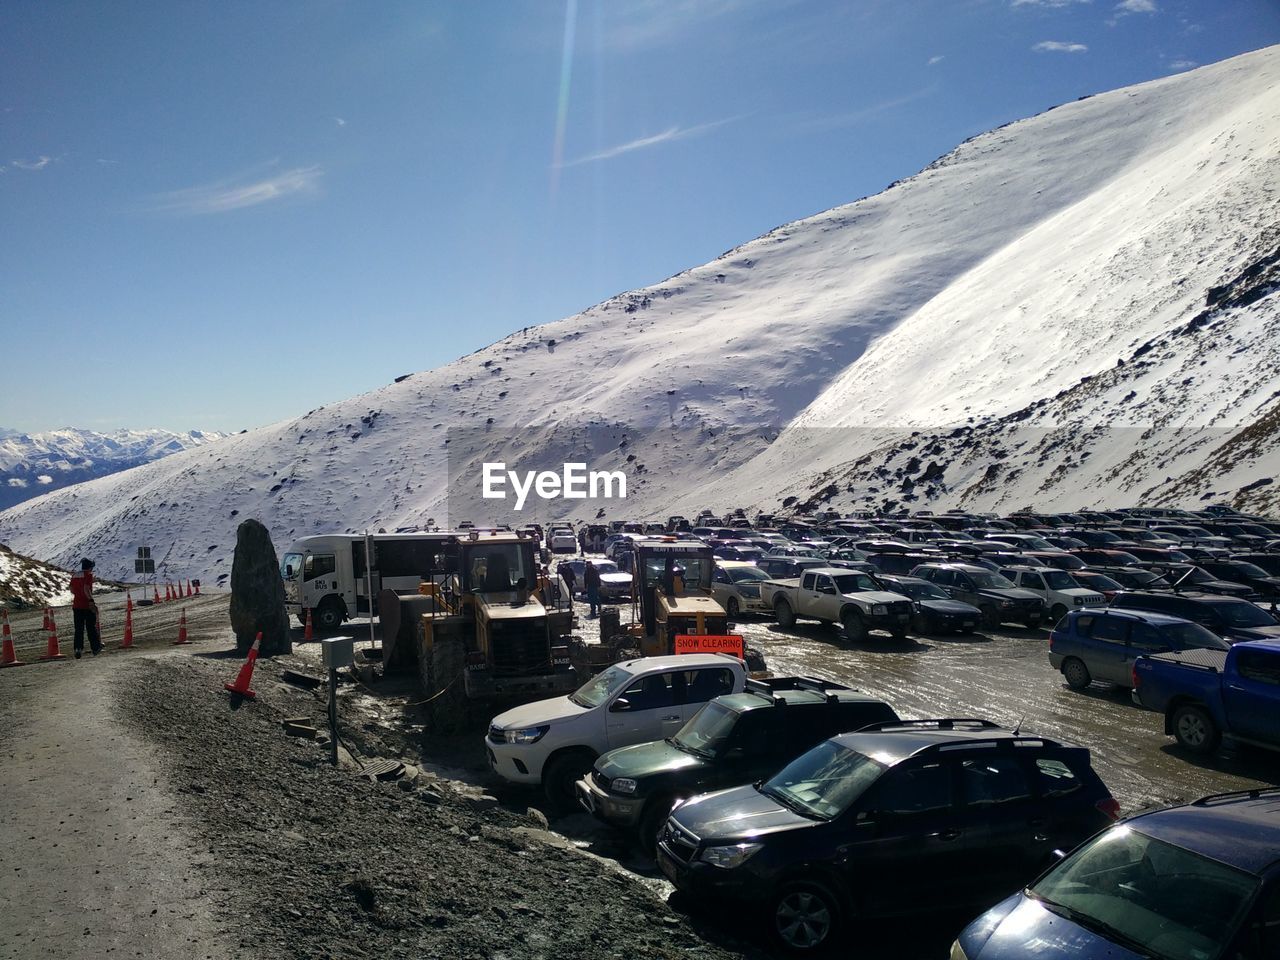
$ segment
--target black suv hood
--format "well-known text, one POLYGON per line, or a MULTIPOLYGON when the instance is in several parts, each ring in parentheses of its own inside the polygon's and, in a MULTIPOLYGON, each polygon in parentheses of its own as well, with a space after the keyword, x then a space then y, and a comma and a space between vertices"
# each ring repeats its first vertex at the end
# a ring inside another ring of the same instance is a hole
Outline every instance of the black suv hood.
POLYGON ((710 767, 710 761, 681 750, 667 741, 655 741, 615 749, 602 756, 596 763, 596 770, 611 781, 620 778, 636 779, 638 783, 649 778, 710 767))
POLYGON ((681 826, 705 843, 717 844, 747 840, 758 836, 814 827, 826 822, 806 818, 782 806, 753 787, 749 785, 702 795, 676 808, 672 816, 681 826))
POLYGON ((1034 592, 1021 588, 979 588, 978 592, 980 596, 1023 603, 1030 601, 1042 603, 1042 598, 1034 592))

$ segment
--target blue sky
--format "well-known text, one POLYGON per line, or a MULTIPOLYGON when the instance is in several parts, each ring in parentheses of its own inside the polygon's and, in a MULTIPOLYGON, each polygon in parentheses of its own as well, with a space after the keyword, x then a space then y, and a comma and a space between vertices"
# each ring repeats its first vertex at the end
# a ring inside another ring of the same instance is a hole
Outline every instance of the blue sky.
POLYGON ((0 426, 32 431, 64 426, 239 430, 284 419, 456 358, 522 327, 566 317, 616 293, 663 279, 786 222, 877 192, 983 130, 1081 96, 1169 74, 1280 41, 1280 5, 1271 0, 463 0, 455 2, 8 2, 0 8, 0 322, 0 426))

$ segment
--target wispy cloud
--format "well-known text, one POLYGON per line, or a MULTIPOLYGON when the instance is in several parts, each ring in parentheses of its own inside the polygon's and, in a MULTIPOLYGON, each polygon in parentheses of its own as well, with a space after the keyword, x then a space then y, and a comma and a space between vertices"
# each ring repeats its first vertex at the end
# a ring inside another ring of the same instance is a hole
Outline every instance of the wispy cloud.
POLYGON ((616 48, 637 49, 651 46, 686 36, 690 31, 727 16, 742 13, 754 7, 765 8, 761 0, 635 0, 629 3, 604 4, 603 41, 616 48))
POLYGON ((1139 13, 1156 13, 1158 8, 1155 0, 1121 0, 1116 7, 1117 12, 1134 14, 1139 13))
POLYGON ((799 124, 802 130, 827 130, 851 125, 932 95, 938 88, 935 83, 928 86, 900 96, 875 103, 852 111, 813 118, 799 124))
POLYGON ((659 133, 643 137, 565 162, 558 165, 565 168, 614 158, 633 152, 702 135, 716 128, 740 119, 738 116, 689 127, 673 126, 659 133))
POLYGON ((1042 41, 1033 45, 1032 50, 1038 52, 1049 52, 1080 53, 1087 52, 1088 48, 1086 44, 1075 42, 1051 41, 1042 41))
POLYGON ((1052 8, 1061 8, 1083 3, 1089 3, 1093 0, 1012 0, 1011 6, 1016 7, 1026 6, 1052 8))
POLYGON ((342 117, 334 116, 333 119, 336 125, 340 127, 343 127, 347 125, 347 121, 342 117))
POLYGON ((299 194, 313 193, 317 188, 323 170, 318 166, 292 168, 266 178, 247 180, 242 178, 226 180, 156 195, 149 206, 155 212, 178 214, 206 214, 221 213, 258 205, 299 194))
POLYGON ((103 165, 117 165, 121 162, 119 160, 104 158, 96 158, 96 163, 103 165))
POLYGON ((945 59, 945 55, 936 55, 929 58, 927 65, 931 66, 941 62, 945 59))
POLYGON ((1170 69, 1177 71, 1192 69, 1199 65, 1197 61, 1186 59, 1179 59, 1171 61, 1168 65, 1170 69))
POLYGON ((23 159, 15 159, 11 160, 11 166, 18 169, 29 171, 36 171, 46 168, 52 161, 52 157, 42 155, 33 160, 23 159))

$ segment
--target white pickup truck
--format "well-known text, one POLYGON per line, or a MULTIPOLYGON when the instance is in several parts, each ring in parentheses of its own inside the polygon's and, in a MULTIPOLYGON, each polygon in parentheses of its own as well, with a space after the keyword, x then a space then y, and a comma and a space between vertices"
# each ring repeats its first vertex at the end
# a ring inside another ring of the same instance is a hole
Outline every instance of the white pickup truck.
POLYGON ((841 568, 813 568, 804 571, 800 578, 760 583, 761 599, 773 612, 780 625, 787 628, 800 618, 815 619, 825 623, 841 623, 850 642, 862 641, 872 629, 888 631, 895 639, 905 638, 913 612, 913 604, 909 597, 884 590, 882 585, 867 573, 841 568))
POLYGON ((686 654, 643 658, 613 664, 569 696, 560 696, 516 707, 492 719, 486 738, 488 762, 495 773, 512 782, 543 786, 549 803, 556 813, 576 809, 573 784, 591 771, 595 759, 606 751, 624 746, 666 739, 676 733, 705 703, 719 695, 742 692, 748 675, 742 661, 725 654, 686 654))

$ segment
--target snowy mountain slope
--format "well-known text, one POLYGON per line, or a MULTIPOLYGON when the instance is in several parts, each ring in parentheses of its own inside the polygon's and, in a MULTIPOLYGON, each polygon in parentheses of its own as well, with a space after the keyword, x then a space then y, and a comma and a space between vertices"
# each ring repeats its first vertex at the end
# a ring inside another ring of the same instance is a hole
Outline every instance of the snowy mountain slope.
POLYGON ((155 460, 173 453, 219 439, 222 433, 192 431, 180 434, 165 430, 125 430, 107 433, 69 428, 32 434, 0 430, 0 510, 44 493, 155 460))
MULTIPOLYGON (((923 499, 930 492, 895 454, 921 426, 1009 431, 1015 425, 1091 427, 1121 414, 1127 423, 1251 430, 1268 415, 1264 397, 1280 385, 1269 345, 1275 338, 1276 304, 1264 281, 1251 304, 1218 305, 1214 319, 1182 337, 1173 333, 1207 308, 1210 292, 1264 259, 1277 214, 1276 145, 1280 47, 1176 76, 1078 101, 977 137, 881 194, 779 228, 704 265, 554 323, 527 328, 453 363, 291 420, 40 498, 0 514, 0 538, 36 556, 127 564, 135 545, 150 544, 175 577, 228 574, 236 524, 249 515, 267 522, 279 546, 307 532, 393 528, 434 519, 493 519, 477 498, 480 462, 499 459, 528 470, 580 459, 594 468, 626 470, 629 501, 614 514, 649 515, 706 506, 775 506, 788 495, 806 500, 836 481, 839 497, 903 498, 859 459, 875 450, 913 480, 909 493, 923 499)), ((960 434, 932 494, 940 498, 1075 497, 1086 480, 1043 486, 1059 465, 1030 453, 1015 477, 966 494, 991 462, 965 463, 960 434)), ((1214 448, 1209 441, 1179 455, 1160 494, 1188 501, 1224 482, 1193 476, 1214 448)), ((1232 491, 1253 481, 1271 454, 1259 447, 1259 457, 1233 467, 1232 491)), ((1134 459, 1123 444, 1110 454, 1118 465, 1134 459)))

